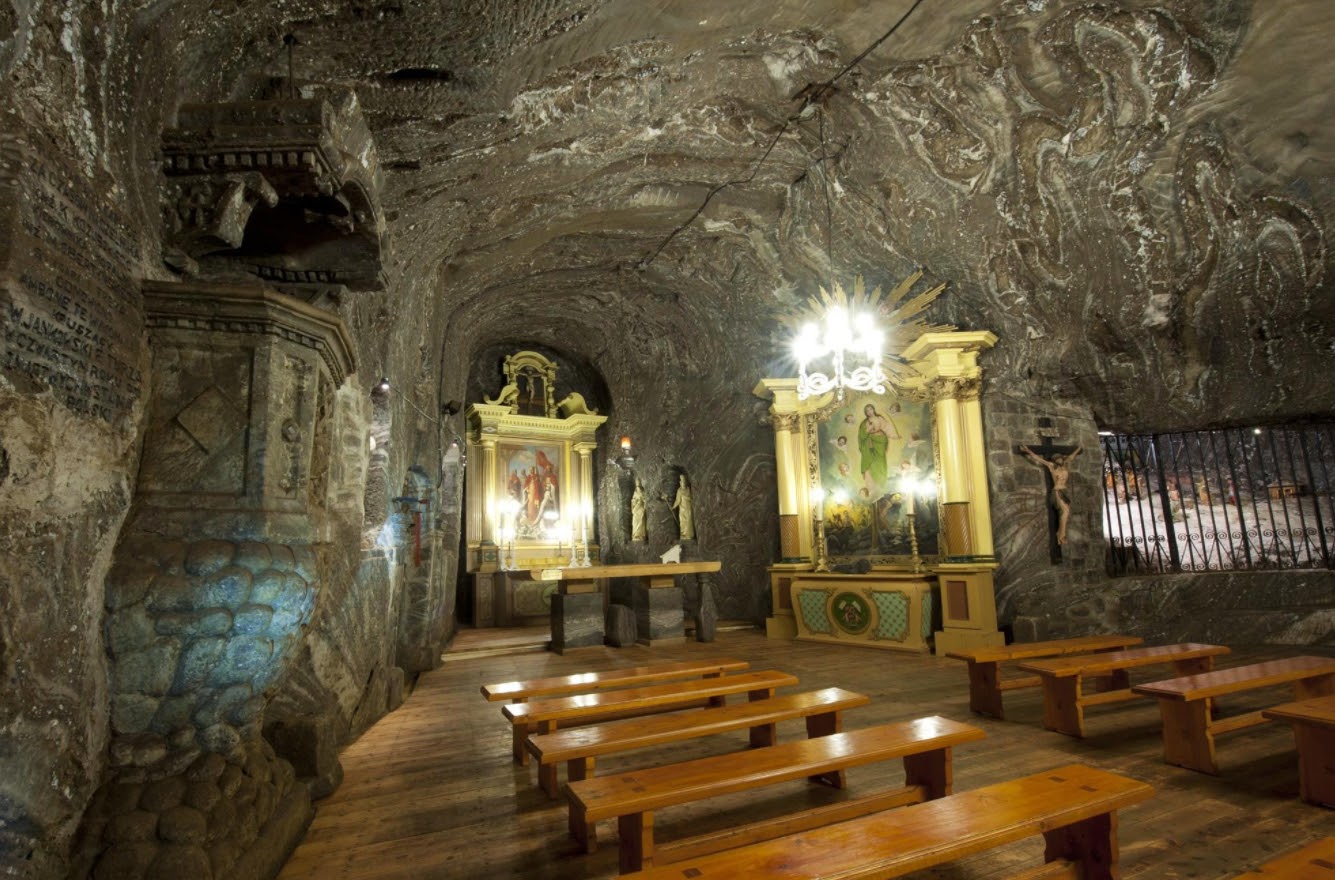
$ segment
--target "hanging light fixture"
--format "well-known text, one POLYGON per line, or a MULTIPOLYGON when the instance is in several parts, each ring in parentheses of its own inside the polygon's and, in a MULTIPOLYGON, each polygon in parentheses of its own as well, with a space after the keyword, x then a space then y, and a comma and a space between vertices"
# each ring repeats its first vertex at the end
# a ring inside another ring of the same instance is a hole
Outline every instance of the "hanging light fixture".
POLYGON ((825 242, 831 280, 829 292, 822 288, 824 304, 823 320, 805 322, 793 343, 793 353, 799 365, 798 398, 803 399, 833 391, 841 401, 845 389, 861 392, 885 393, 886 377, 881 365, 883 334, 876 324, 874 311, 871 307, 852 308, 841 286, 833 280, 832 217, 824 119, 824 102, 834 91, 830 84, 808 87, 808 101, 816 106, 819 118, 820 162, 826 217, 825 242))
POLYGON ((881 367, 883 336, 870 312, 854 317, 844 307, 834 306, 826 310, 823 330, 814 321, 805 324, 793 344, 793 353, 799 364, 798 399, 835 391, 841 400, 844 389, 862 392, 884 393, 886 377, 881 367), (813 370, 813 366, 823 365, 828 357, 828 368, 813 370))

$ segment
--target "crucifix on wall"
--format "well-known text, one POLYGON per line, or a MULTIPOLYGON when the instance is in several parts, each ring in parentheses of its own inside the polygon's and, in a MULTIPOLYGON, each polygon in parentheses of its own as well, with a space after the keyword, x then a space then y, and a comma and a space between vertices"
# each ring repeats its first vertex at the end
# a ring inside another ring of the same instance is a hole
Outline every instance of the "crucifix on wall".
POLYGON ((1061 548, 1066 542, 1071 503, 1069 491, 1070 464, 1081 451, 1081 446, 1061 446, 1053 443, 1053 432, 1050 419, 1040 419, 1039 432, 1042 442, 1033 446, 1019 445, 1014 451, 1025 456, 1045 470, 1048 489, 1048 504, 1051 562, 1060 562, 1062 558, 1061 548))

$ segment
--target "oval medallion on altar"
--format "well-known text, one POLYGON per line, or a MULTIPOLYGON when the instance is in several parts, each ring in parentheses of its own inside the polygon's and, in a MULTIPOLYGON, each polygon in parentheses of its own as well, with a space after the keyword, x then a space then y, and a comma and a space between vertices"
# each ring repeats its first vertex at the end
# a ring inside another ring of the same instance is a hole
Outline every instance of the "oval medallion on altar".
POLYGON ((870 622, 870 608, 865 598, 857 593, 849 592, 841 592, 834 596, 831 606, 831 616, 837 625, 843 630, 851 634, 857 634, 867 629, 870 622))

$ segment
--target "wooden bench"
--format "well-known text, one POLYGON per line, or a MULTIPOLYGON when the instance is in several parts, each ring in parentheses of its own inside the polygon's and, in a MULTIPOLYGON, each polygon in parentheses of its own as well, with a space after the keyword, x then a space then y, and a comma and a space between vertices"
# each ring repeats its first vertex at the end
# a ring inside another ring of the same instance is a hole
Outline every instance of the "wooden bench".
MULTIPOLYGON (((481 693, 489 701, 509 700, 514 703, 521 703, 533 698, 554 697, 568 694, 597 692, 603 690, 681 679, 717 677, 729 672, 739 672, 749 668, 748 662, 731 658, 716 658, 707 660, 678 662, 580 673, 563 676, 495 683, 481 686, 481 693)), ((512 753, 515 761, 524 766, 528 761, 528 754, 524 747, 525 733, 515 726, 512 753)))
POLYGON ((1228 647, 1184 642, 1180 644, 1135 648, 1089 655, 1060 657, 1023 663, 1018 667, 1041 677, 1044 697, 1044 727, 1076 737, 1085 736, 1084 712, 1087 707, 1134 699, 1137 695, 1129 686, 1129 669, 1170 664, 1177 675, 1187 675, 1211 670, 1214 656, 1230 653, 1228 647), (1085 694, 1083 688, 1084 679, 1109 676, 1112 684, 1102 692, 1085 694))
POLYGON ((1335 693, 1335 657, 1299 656, 1138 685, 1133 689, 1137 694, 1158 698, 1163 722, 1164 759, 1168 763, 1211 774, 1218 774, 1214 741, 1217 735, 1264 723, 1269 720, 1259 711, 1218 719, 1213 718, 1213 701, 1215 697, 1285 684, 1293 684, 1295 698, 1301 700, 1335 693))
POLYGON ((618 822, 621 872, 635 871, 655 863, 679 860, 897 806, 946 796, 952 790, 952 747, 984 738, 984 733, 976 727, 935 716, 780 744, 745 752, 715 756, 638 771, 576 781, 568 784, 570 831, 587 853, 596 850, 596 821, 615 818, 618 822), (676 842, 656 850, 653 829, 656 810, 802 778, 843 788, 846 769, 892 759, 902 759, 906 785, 789 816, 676 842))
POLYGON ((1300 795, 1303 800, 1315 804, 1335 807, 1335 696, 1325 696, 1302 701, 1289 703, 1261 711, 1265 718, 1289 723, 1293 726, 1299 761, 1300 795))
POLYGON ((607 691, 506 705, 501 712, 512 723, 514 748, 518 750, 517 760, 522 764, 527 762, 526 738, 532 734, 553 732, 560 727, 587 725, 618 719, 700 706, 717 705, 729 695, 744 693, 752 700, 770 697, 778 687, 792 686, 798 683, 796 676, 776 671, 761 671, 607 691))
POLYGON ((1041 679, 1033 675, 1008 679, 1001 679, 1001 662, 1115 650, 1141 644, 1143 639, 1132 636, 1110 635, 1097 635, 1046 641, 1014 644, 1000 647, 989 647, 948 652, 946 657, 967 661, 970 692, 970 709, 974 712, 1000 719, 1004 718, 1002 696, 1005 691, 1040 686, 1041 679))
POLYGON ((730 658, 717 658, 697 661, 690 661, 593 671, 556 677, 512 681, 483 685, 480 692, 489 701, 523 702, 529 699, 583 693, 668 680, 718 676, 726 673, 743 671, 749 668, 748 662, 730 658))
POLYGON ((1234 880, 1335 880, 1335 837, 1328 837, 1309 844, 1301 849, 1266 863, 1256 870, 1237 876, 1234 880))
POLYGON ((629 875, 622 880, 732 880, 763 877, 767 880, 807 880, 836 877, 840 880, 880 880, 895 878, 1042 834, 1046 841, 1045 866, 1012 875, 1013 880, 1062 879, 1104 880, 1119 878, 1116 811, 1145 801, 1153 795, 1153 788, 1137 780, 1077 764, 890 811, 883 812, 629 875))
POLYGON ((771 697, 763 700, 705 709, 683 717, 679 715, 657 715, 529 736, 526 746, 539 765, 539 783, 552 799, 560 796, 556 767, 565 761, 568 781, 576 781, 594 776, 595 758, 625 751, 651 747, 749 728, 751 748, 777 744, 777 722, 804 718, 808 737, 828 735, 842 730, 842 711, 870 703, 868 696, 837 688, 827 688, 822 690, 771 697))

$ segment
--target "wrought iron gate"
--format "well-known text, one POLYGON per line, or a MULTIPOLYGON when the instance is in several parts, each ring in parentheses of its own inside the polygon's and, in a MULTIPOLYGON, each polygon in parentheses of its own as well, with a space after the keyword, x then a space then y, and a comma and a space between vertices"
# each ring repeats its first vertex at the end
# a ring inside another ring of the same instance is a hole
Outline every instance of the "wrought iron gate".
POLYGON ((1335 538, 1335 424, 1324 424, 1161 434, 1103 436, 1104 528, 1108 543, 1108 570, 1111 575, 1200 571, 1332 568, 1335 538))

